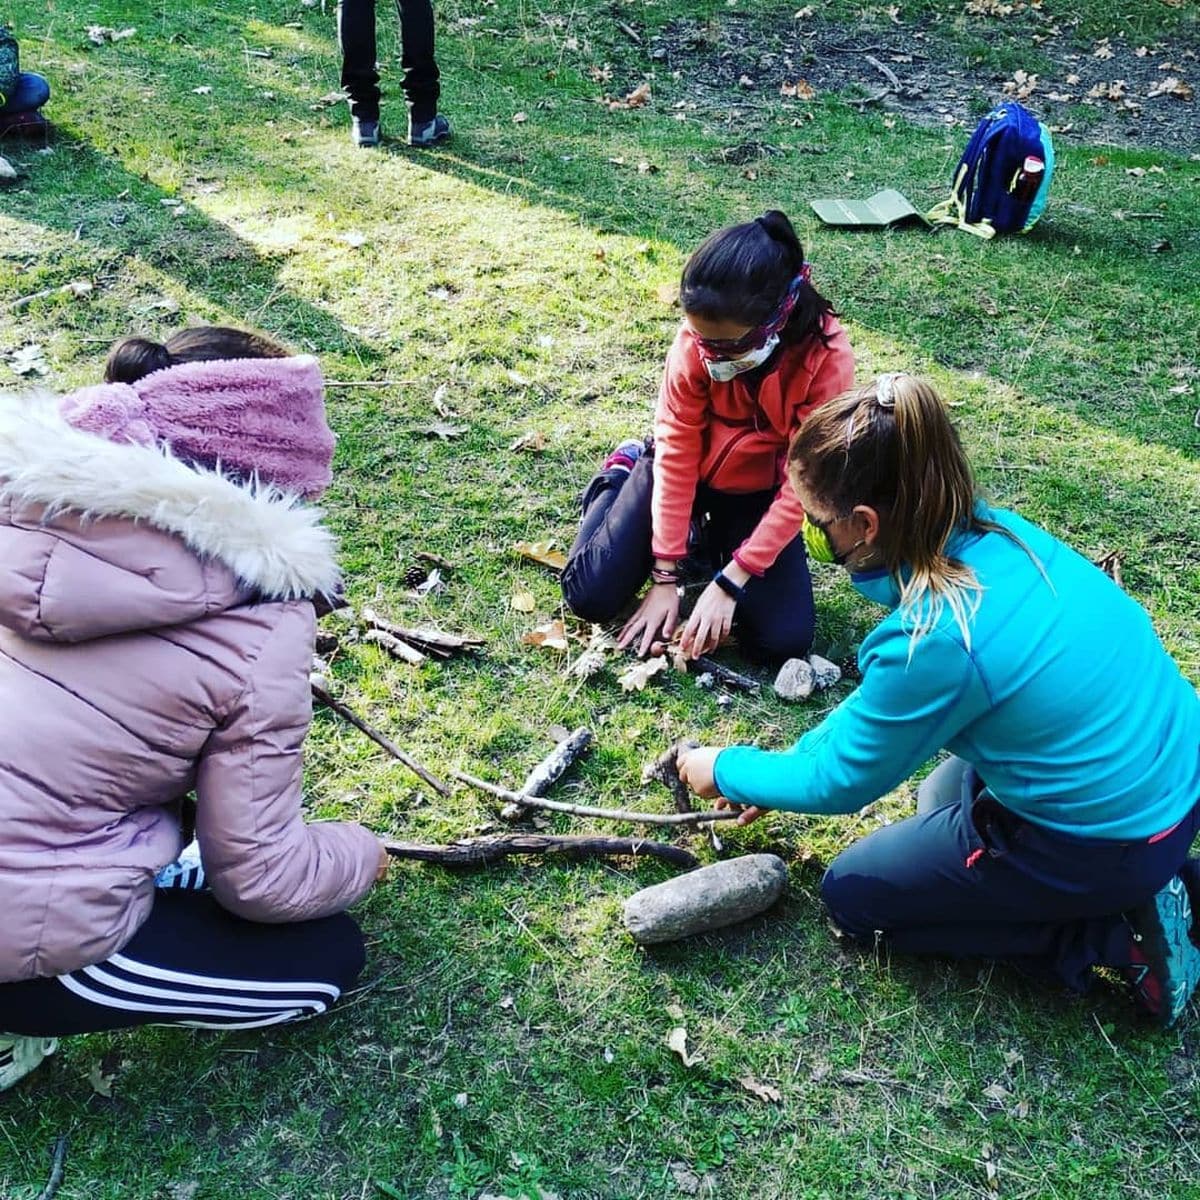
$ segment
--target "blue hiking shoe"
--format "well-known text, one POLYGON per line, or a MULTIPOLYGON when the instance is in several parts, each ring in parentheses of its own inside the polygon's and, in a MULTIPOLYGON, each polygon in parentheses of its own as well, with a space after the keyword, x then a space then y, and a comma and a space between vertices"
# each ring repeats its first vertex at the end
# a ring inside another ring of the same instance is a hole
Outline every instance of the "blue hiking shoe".
POLYGON ((54 1052, 58 1045, 57 1039, 40 1037, 0 1036, 0 1091, 6 1090, 38 1067, 46 1057, 54 1052))
POLYGON ((1131 961, 1125 972, 1139 1008, 1162 1028, 1171 1028, 1183 1014, 1200 978, 1200 951, 1192 940, 1192 907, 1183 877, 1177 875, 1145 903, 1126 915, 1132 930, 1131 961))
POLYGON ((351 139, 355 145, 361 148, 371 148, 379 146, 381 141, 381 126, 378 118, 371 119, 352 117, 351 122, 351 139))
POLYGON ((415 121, 410 113, 409 117, 407 142, 409 146, 421 148, 429 147, 446 140, 451 136, 451 127, 447 118, 439 113, 428 121, 415 121))

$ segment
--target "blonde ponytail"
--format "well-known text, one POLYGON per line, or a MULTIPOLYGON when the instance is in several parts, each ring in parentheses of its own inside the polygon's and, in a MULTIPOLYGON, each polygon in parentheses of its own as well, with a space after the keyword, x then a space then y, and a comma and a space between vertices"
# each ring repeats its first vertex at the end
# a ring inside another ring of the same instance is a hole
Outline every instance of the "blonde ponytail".
POLYGON ((858 505, 868 505, 881 514, 880 550, 886 567, 900 589, 900 609, 911 631, 912 646, 935 628, 948 608, 970 650, 972 621, 982 597, 982 588, 972 568, 947 553, 950 538, 961 532, 999 532, 1023 545, 1011 532, 977 514, 974 477, 956 431, 936 390, 928 381, 906 374, 886 374, 823 405, 802 424, 789 449, 788 466, 793 479, 835 513, 846 516, 858 505))

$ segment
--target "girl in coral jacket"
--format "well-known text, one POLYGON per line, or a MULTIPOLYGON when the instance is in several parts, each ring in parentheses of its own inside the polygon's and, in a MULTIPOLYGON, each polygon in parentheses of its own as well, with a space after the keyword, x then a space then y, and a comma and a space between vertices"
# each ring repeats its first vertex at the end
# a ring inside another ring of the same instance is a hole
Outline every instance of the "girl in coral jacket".
POLYGON ((316 600, 339 586, 332 539, 308 504, 328 486, 334 440, 324 416, 322 377, 316 361, 235 329, 183 330, 164 345, 128 338, 111 353, 104 383, 57 402, 46 396, 0 399, 0 898, 0 1090, 35 1067, 64 1035, 154 1023, 229 1028, 265 1026, 324 1012, 362 971, 364 941, 345 909, 363 896, 386 869, 380 840, 357 824, 305 824, 302 815, 303 745, 311 716, 310 671, 316 600), (195 791, 196 852, 181 862, 181 797, 195 791))
POLYGON ((695 657, 715 647, 736 621, 744 650, 758 658, 783 659, 804 654, 811 645, 814 623, 812 588, 800 529, 803 512, 783 469, 788 443, 807 415, 852 383, 855 360, 830 302, 811 285, 809 264, 789 219, 775 210, 751 221, 713 233, 692 256, 683 270, 680 299, 685 318, 668 356, 651 442, 625 441, 612 453, 585 492, 582 523, 563 575, 564 597, 583 619, 605 623, 627 605, 649 577, 652 584, 618 640, 645 655, 655 640, 671 638, 679 621, 681 564, 694 550, 716 574, 697 600, 681 636, 684 652, 695 657))

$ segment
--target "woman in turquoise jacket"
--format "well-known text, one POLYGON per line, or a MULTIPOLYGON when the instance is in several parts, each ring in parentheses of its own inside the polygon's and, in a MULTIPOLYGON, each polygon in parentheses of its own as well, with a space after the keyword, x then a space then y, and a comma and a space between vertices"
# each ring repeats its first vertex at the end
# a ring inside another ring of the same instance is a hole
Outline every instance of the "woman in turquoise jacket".
POLYGON ((979 502, 968 462, 940 399, 928 383, 907 375, 886 375, 829 403, 810 416, 791 445, 788 471, 806 513, 804 533, 811 557, 844 565, 857 591, 891 610, 860 647, 861 686, 786 752, 744 746, 688 751, 680 772, 698 794, 745 807, 743 824, 768 808, 820 814, 851 813, 887 793, 943 748, 953 755, 923 783, 916 816, 871 833, 835 859, 822 882, 823 897, 838 927, 858 939, 883 938, 900 952, 1007 959, 1085 990, 1097 964, 1124 969, 1139 1007, 1166 1027, 1178 1020, 1200 975, 1188 890, 1200 877, 1187 855, 1200 821, 1200 699, 1158 640, 1146 612, 1095 565, 1018 515, 979 502))

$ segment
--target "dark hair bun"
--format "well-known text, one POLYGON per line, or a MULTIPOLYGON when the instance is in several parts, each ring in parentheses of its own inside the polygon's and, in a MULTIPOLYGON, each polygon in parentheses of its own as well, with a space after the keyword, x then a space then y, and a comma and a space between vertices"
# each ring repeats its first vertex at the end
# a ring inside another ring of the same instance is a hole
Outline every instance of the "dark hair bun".
POLYGON ((785 213, 779 210, 769 210, 756 219, 756 223, 774 240, 790 250, 794 257, 796 270, 803 264, 804 260, 803 249, 792 223, 785 213))
POLYGON ((108 355, 105 368, 105 382, 131 384, 154 372, 175 365, 172 356, 164 345, 142 337, 127 337, 115 344, 108 355))

